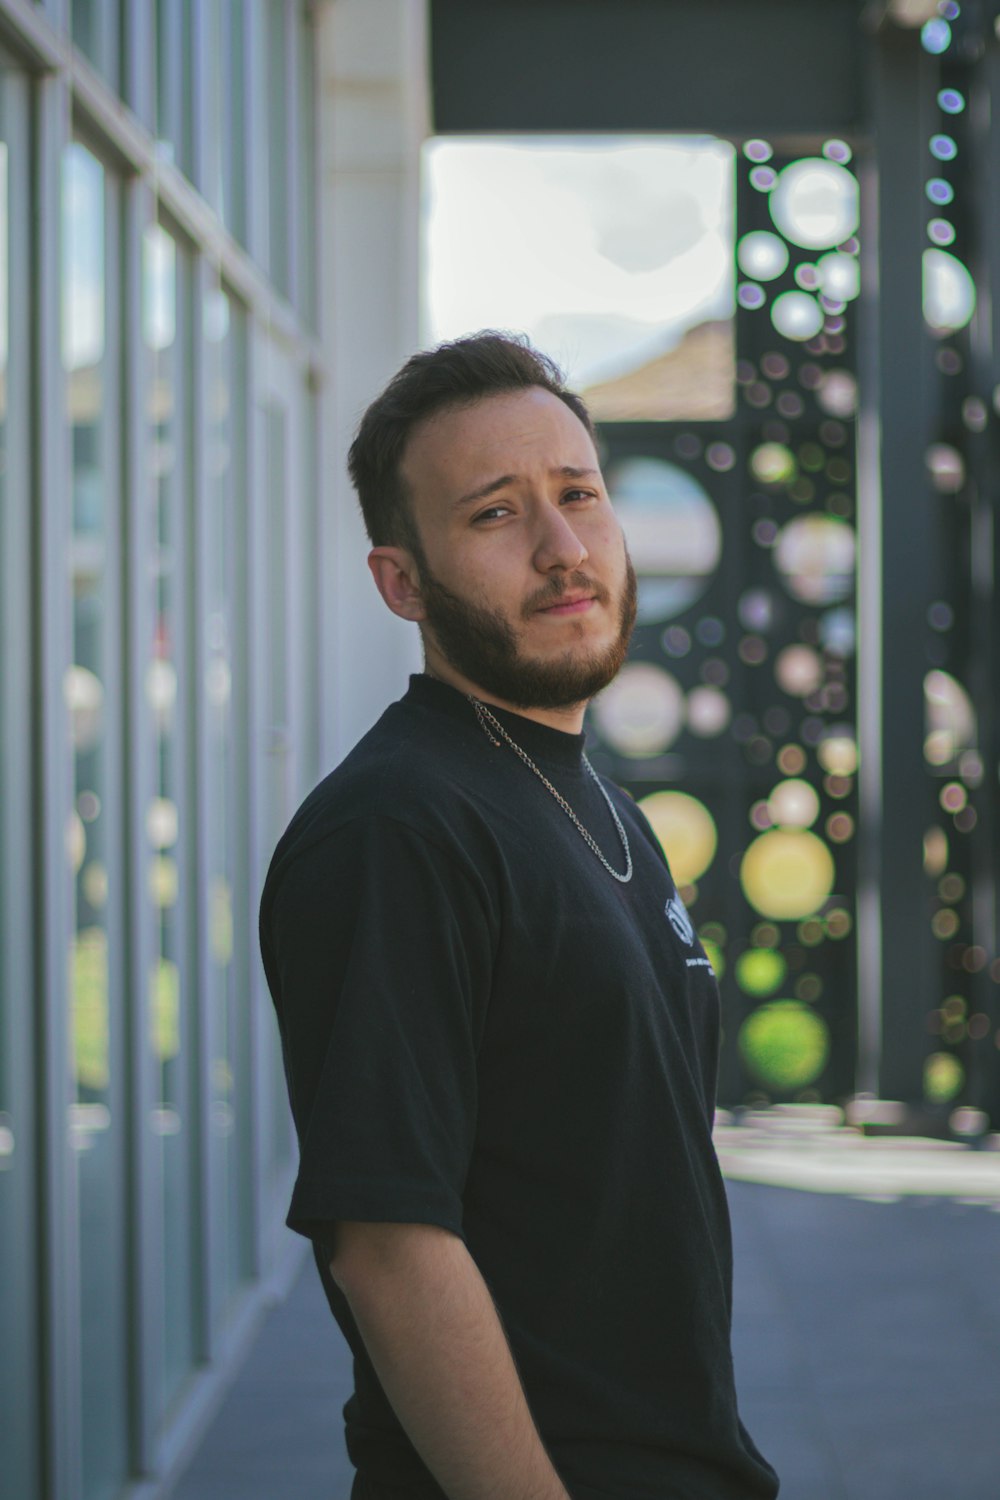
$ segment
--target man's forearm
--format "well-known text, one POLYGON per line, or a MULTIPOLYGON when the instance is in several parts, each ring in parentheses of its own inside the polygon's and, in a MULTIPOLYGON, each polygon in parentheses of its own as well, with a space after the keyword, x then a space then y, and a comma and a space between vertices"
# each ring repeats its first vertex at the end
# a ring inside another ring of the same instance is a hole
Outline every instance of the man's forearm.
MULTIPOLYGON (((354 1264, 353 1274, 337 1264, 330 1267, 341 1286, 383 1388, 409 1438, 450 1500, 570 1500, 534 1425, 500 1320, 485 1282, 461 1239, 442 1231, 400 1237, 387 1252, 354 1264)), ((391 1226, 403 1230, 425 1226, 391 1226)))

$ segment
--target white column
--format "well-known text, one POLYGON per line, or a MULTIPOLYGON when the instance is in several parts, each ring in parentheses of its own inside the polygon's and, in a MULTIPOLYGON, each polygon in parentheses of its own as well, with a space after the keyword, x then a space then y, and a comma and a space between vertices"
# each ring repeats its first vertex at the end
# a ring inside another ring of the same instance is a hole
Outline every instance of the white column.
POLYGON ((321 397, 320 508, 326 530, 321 540, 326 561, 322 622, 326 671, 332 674, 324 712, 324 761, 332 767, 406 687, 408 673, 421 667, 417 630, 392 616, 378 596, 365 562, 368 546, 355 495, 346 472, 346 454, 363 409, 419 343, 419 272, 420 146, 430 130, 426 0, 333 0, 320 18, 320 249, 319 286, 321 332, 330 375, 321 397))

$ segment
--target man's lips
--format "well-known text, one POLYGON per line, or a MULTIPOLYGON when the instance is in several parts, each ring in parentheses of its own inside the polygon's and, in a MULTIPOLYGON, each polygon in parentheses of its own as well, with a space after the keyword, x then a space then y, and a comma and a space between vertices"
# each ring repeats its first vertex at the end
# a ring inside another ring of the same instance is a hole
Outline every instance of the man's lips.
POLYGON ((566 615, 582 613, 589 609, 596 601, 594 595, 586 594, 579 594, 558 599, 550 605, 541 607, 538 612, 553 615, 566 615))

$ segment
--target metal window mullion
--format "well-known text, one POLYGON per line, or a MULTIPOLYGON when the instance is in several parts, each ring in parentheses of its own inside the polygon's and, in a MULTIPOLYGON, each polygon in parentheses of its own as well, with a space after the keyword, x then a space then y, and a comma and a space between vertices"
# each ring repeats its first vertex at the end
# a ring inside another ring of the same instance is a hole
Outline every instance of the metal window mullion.
POLYGON ((190 168, 191 180, 203 198, 209 202, 207 175, 208 171, 208 155, 206 141, 206 126, 210 114, 207 95, 210 77, 208 62, 210 39, 207 6, 200 3, 192 5, 190 15, 190 48, 188 56, 184 61, 184 73, 190 79, 189 109, 188 113, 191 135, 191 153, 190 168))
POLYGON ((271 850, 265 849, 267 764, 266 744, 267 614, 258 604, 267 597, 266 532, 263 528, 266 463, 264 423, 256 418, 260 408, 259 371, 259 329, 248 319, 247 334, 247 393, 245 518, 241 557, 245 581, 238 618, 244 645, 245 700, 240 721, 247 807, 245 857, 250 879, 246 895, 245 917, 252 955, 249 973, 249 1044, 248 1073, 254 1105, 250 1122, 250 1157, 254 1189, 251 1212, 253 1231, 253 1273, 259 1277, 270 1268, 272 1205, 267 1191, 266 1142, 271 1138, 270 1099, 266 1075, 267 1048, 265 1028, 270 1019, 257 938, 259 898, 271 850))
MULTIPOLYGON (((107 934, 108 966, 109 1090, 116 1207, 121 1207, 121 1221, 107 1226, 109 1238, 118 1238, 127 1283, 119 1290, 124 1304, 125 1339, 129 1341, 129 1243, 127 1163, 129 1135, 134 1125, 128 1110, 127 1008, 129 997, 127 954, 130 940, 126 910, 125 809, 123 805, 127 762, 122 708, 123 686, 122 589, 122 456, 123 452, 122 367, 122 195, 120 179, 105 167, 104 178, 105 303, 104 358, 105 380, 102 419, 101 468, 105 494, 102 647, 104 686, 106 794, 102 816, 107 818, 108 878, 107 934)), ((130 1384, 125 1397, 129 1404, 128 1421, 131 1425, 133 1393, 130 1384)), ((127 1361, 128 1349, 121 1351, 127 1361)))
POLYGON ((128 1096, 127 1220, 129 1225, 128 1291, 129 1295, 130 1445, 134 1470, 147 1474, 153 1467, 162 1364, 163 1290, 162 1204, 155 1140, 151 1127, 154 1103, 152 1051, 150 1045, 151 986, 154 969, 153 915, 149 895, 149 855, 145 815, 155 793, 152 725, 145 687, 147 663, 155 628, 155 591, 150 586, 153 501, 146 413, 153 364, 143 336, 143 237, 154 218, 155 205, 150 185, 140 177, 125 184, 122 220, 124 236, 122 346, 123 465, 122 612, 124 692, 123 757, 126 790, 125 925, 128 941, 126 1041, 128 1096))
POLYGON ((287 1, 283 8, 284 46, 284 101, 286 157, 282 167, 287 185, 287 214, 285 227, 288 274, 287 298, 304 325, 303 283, 300 271, 300 240, 303 228, 301 221, 301 178, 302 162, 299 137, 298 80, 299 73, 300 31, 296 0, 287 1))
MULTIPOLYGON (((262 16, 260 0, 253 0, 245 6, 243 18, 242 53, 243 72, 242 115, 238 123, 242 136, 244 199, 244 241, 249 257, 259 266, 265 266, 267 201, 266 178, 266 145, 264 111, 259 107, 251 109, 251 100, 259 100, 262 77, 261 59, 263 55, 262 16)), ((265 310, 255 305, 258 316, 265 316, 265 310)))
POLYGON ((137 117, 152 136, 156 135, 155 41, 152 7, 148 0, 123 0, 123 41, 122 78, 124 99, 137 117))
POLYGON ((68 1131, 72 1043, 69 1000, 68 947, 73 917, 73 892, 66 852, 66 822, 73 800, 71 738, 63 685, 72 643, 67 498, 72 490, 66 377, 62 367, 61 322, 62 159, 70 134, 70 95, 64 74, 38 81, 34 101, 33 222, 36 228, 35 273, 31 286, 34 370, 32 383, 33 529, 32 677, 36 685, 31 735, 38 772, 33 787, 34 845, 39 854, 34 872, 34 941, 36 1048, 40 1185, 37 1200, 40 1261, 39 1292, 43 1430, 43 1492, 68 1500, 81 1500, 81 1370, 77 1184, 68 1131))
POLYGON ((209 867, 205 802, 209 779, 209 751, 205 709, 207 580, 209 541, 207 534, 207 405, 208 385, 203 313, 207 294, 215 287, 214 270, 204 256, 195 256, 192 283, 193 309, 193 340, 189 367, 192 384, 192 480, 186 528, 191 548, 188 581, 192 593, 187 603, 188 654, 189 760, 194 771, 188 820, 193 888, 187 914, 191 917, 190 950, 194 991, 190 1017, 193 1022, 194 1078, 193 1110, 197 1151, 194 1189, 200 1324, 195 1355, 202 1360, 212 1360, 218 1355, 217 1316, 223 1289, 216 1282, 219 1213, 212 1211, 226 1185, 217 1181, 212 1136, 212 1093, 213 1019, 209 1002, 211 988, 208 919, 209 867))
POLYGON ((31 1007, 18 1000, 33 994, 30 942, 25 936, 34 931, 35 864, 38 854, 31 827, 37 759, 31 752, 31 670, 28 622, 33 616, 34 574, 31 564, 31 457, 29 444, 30 394, 33 366, 28 291, 34 271, 30 232, 29 87, 25 76, 10 71, 3 74, 0 136, 7 145, 7 278, 8 354, 4 424, 5 497, 0 514, 0 631, 4 668, 0 676, 0 804, 3 808, 0 844, 0 989, 4 993, 2 1046, 5 1065, 5 1104, 9 1109, 14 1139, 7 1183, 11 1216, 4 1228, 10 1291, 15 1299, 15 1323, 9 1330, 6 1420, 17 1430, 17 1451, 8 1458, 7 1481, 27 1493, 38 1490, 39 1377, 38 1256, 35 1183, 41 1180, 32 1080, 36 1071, 31 1007))

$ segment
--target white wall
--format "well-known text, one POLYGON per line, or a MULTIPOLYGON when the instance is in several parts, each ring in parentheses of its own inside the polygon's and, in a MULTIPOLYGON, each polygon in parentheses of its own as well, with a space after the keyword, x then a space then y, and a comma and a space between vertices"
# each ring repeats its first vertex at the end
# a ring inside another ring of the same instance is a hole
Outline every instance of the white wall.
POLYGON ((426 0, 333 0, 320 19, 320 227, 321 231, 320 316, 331 371, 322 402, 320 501, 329 529, 323 545, 329 568, 322 624, 334 673, 323 718, 326 764, 335 765, 392 700, 405 691, 408 674, 422 665, 417 630, 391 615, 378 596, 365 562, 368 544, 346 468, 346 452, 363 409, 419 343, 419 151, 430 129, 426 0))

